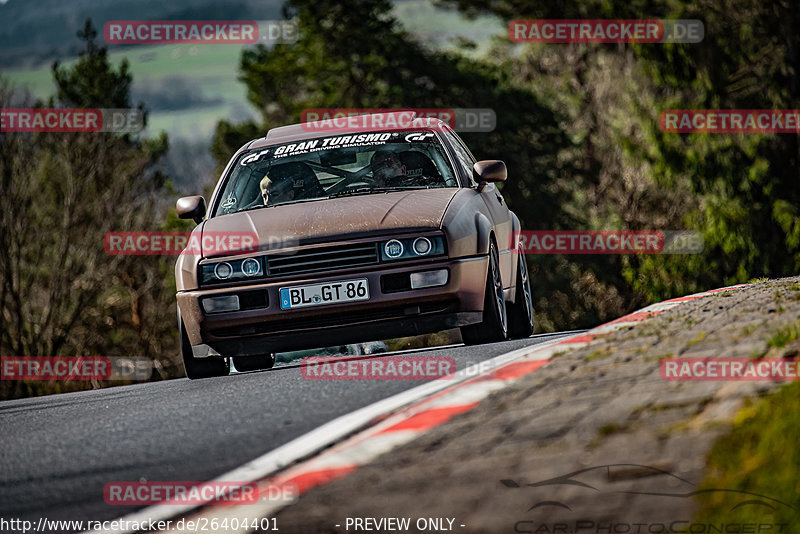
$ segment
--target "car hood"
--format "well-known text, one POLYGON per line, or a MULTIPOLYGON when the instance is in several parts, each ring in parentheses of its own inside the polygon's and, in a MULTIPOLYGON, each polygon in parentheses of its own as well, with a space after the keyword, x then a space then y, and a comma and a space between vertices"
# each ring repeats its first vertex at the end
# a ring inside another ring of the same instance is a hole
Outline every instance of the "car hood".
POLYGON ((384 234, 396 230, 427 230, 440 227, 443 216, 453 196, 458 192, 459 188, 438 188, 345 197, 285 205, 214 217, 204 222, 203 233, 229 233, 255 234, 261 250, 288 245, 300 245, 312 242, 330 241, 340 238, 357 238, 376 233, 384 234))

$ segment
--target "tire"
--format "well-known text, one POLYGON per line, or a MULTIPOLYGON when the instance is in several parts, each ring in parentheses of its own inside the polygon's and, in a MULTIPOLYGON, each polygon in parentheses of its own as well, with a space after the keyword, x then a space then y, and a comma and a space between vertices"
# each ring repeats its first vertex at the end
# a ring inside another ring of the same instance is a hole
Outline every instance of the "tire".
POLYGON ((186 375, 190 379, 200 379, 221 376, 227 376, 230 371, 230 362, 229 358, 219 357, 195 358, 192 353, 191 346, 182 321, 179 314, 179 323, 181 342, 181 354, 186 375))
POLYGON ((275 353, 269 353, 261 355, 233 357, 233 364, 236 370, 242 372, 264 370, 272 368, 275 362, 275 353))
POLYGON ((487 270, 487 275, 482 322, 477 324, 465 326, 460 328, 463 342, 467 345, 472 345, 506 340, 508 336, 508 319, 502 284, 502 280, 499 265, 499 257, 496 244, 491 240, 489 254, 489 266, 487 270))
POLYGON ((531 288, 528 271, 525 259, 521 252, 518 252, 518 265, 516 282, 515 303, 509 306, 509 338, 514 339, 526 338, 532 335, 534 328, 534 313, 531 288))

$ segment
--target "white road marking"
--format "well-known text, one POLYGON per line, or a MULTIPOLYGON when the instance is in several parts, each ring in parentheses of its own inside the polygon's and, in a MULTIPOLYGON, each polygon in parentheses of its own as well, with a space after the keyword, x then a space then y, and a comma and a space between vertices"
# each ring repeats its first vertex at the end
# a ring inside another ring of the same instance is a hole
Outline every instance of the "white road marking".
MULTIPOLYGON (((209 482, 238 482, 247 483, 262 479, 301 460, 311 457, 316 453, 375 423, 379 419, 415 402, 477 376, 491 371, 536 350, 540 350, 577 334, 571 334, 550 342, 521 348, 478 363, 455 373, 451 379, 434 380, 379 401, 333 420, 209 482)), ((153 505, 119 518, 119 524, 167 520, 190 512, 199 507, 196 505, 153 505)), ((116 530, 88 531, 93 534, 131 534, 137 530, 121 529, 116 530)), ((253 505, 225 506, 232 514, 235 509, 252 509, 253 505)))

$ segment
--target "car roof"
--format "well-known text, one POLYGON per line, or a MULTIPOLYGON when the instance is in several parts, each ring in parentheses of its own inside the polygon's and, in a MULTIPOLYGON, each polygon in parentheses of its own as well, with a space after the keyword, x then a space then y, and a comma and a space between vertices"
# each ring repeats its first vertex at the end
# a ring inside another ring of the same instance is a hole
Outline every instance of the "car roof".
POLYGON ((371 123, 398 123, 401 117, 408 121, 408 114, 412 113, 414 117, 410 124, 394 127, 382 127, 366 128, 356 124, 341 126, 333 125, 329 118, 326 124, 324 119, 319 123, 325 123, 325 126, 316 125, 311 127, 315 122, 308 122, 278 127, 270 129, 265 137, 254 140, 245 147, 249 149, 255 149, 267 146, 308 139, 356 133, 383 132, 393 130, 416 130, 421 129, 443 131, 448 128, 447 124, 438 118, 428 117, 420 117, 412 110, 399 110, 395 112, 372 114, 367 114, 358 117, 370 116, 371 123))

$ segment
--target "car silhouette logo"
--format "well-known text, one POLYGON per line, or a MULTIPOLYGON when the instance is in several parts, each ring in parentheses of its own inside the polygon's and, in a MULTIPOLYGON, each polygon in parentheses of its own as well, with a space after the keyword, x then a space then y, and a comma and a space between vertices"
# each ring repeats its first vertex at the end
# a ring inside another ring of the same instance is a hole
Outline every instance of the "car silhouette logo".
MULTIPOLYGON (((744 490, 721 488, 712 488, 698 489, 695 484, 668 471, 655 467, 636 464, 610 464, 590 467, 533 483, 521 484, 511 479, 499 480, 505 487, 514 489, 547 487, 552 486, 569 486, 585 488, 595 495, 601 493, 651 496, 667 498, 686 499, 702 494, 715 493, 730 493, 742 495, 742 500, 732 507, 730 511, 747 506, 762 506, 772 511, 781 506, 794 510, 792 505, 768 496, 744 490), (649 477, 659 478, 651 491, 639 491, 615 490, 603 487, 603 483, 624 480, 639 479, 649 477), (673 490, 668 485, 682 487, 678 490, 673 490), (665 479, 669 484, 664 484, 665 479)), ((529 512, 539 508, 551 506, 571 511, 576 503, 567 503, 554 500, 540 500, 535 502, 528 508, 529 512)))

